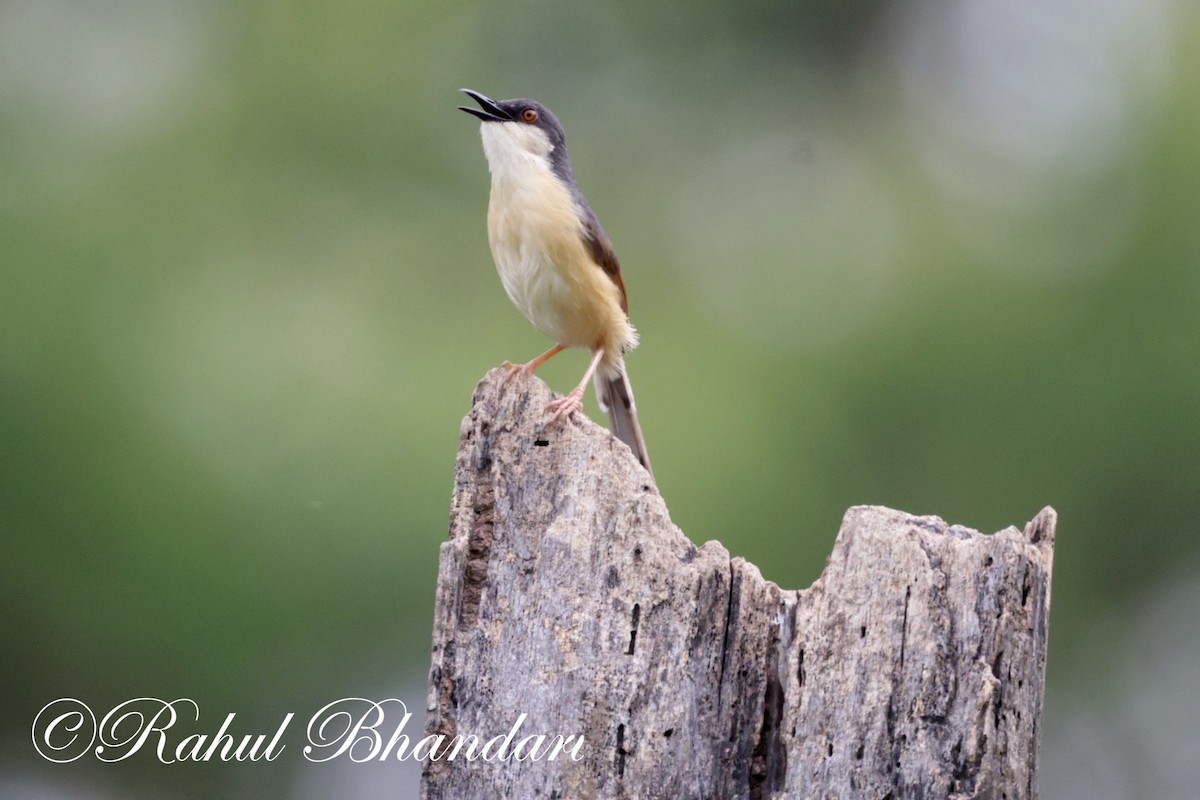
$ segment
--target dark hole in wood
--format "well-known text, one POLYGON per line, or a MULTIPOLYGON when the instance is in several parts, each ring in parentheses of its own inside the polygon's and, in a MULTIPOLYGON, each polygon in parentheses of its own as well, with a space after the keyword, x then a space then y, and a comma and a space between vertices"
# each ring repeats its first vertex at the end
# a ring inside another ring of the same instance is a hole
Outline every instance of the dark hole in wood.
POLYGON ((640 619, 640 604, 635 603, 632 612, 632 624, 628 649, 626 654, 631 655, 635 653, 636 641, 640 619))
POLYGON ((616 749, 618 773, 618 777, 623 777, 625 766, 626 751, 624 747, 624 740, 625 728, 624 724, 619 724, 617 730, 617 738, 616 749))

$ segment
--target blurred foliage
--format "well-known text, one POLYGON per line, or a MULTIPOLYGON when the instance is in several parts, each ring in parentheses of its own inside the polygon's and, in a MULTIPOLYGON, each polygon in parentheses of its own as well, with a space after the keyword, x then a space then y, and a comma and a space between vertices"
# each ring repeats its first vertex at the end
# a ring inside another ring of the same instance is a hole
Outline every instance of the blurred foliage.
MULTIPOLYGON (((27 730, 39 707, 57 696, 86 697, 95 709, 136 696, 194 696, 209 715, 271 721, 346 695, 371 696, 420 677, 426 667, 438 545, 445 534, 457 431, 475 380, 504 358, 527 359, 547 346, 504 298, 485 246, 486 170, 473 122, 455 110, 457 87, 543 99, 565 121, 578 176, 620 252, 643 346, 628 359, 657 473, 676 522, 696 541, 717 538, 786 587, 804 587, 818 575, 846 506, 876 502, 988 530, 1022 523, 1048 503, 1060 511, 1050 689, 1083 670, 1078 630, 1097 611, 1114 611, 1174 562, 1196 558, 1200 494, 1200 162, 1195 10, 1161 2, 1162 75, 1120 93, 1123 128, 1069 130, 1067 157, 1017 168, 1002 143, 961 144, 922 103, 919 87, 937 83, 921 71, 903 11, 882 3, 618 4, 353 2, 349 4, 24 0, 0 7, 0 389, 0 600, 7 630, 0 712, 11 760, 37 770, 27 730), (1117 146, 1094 155, 1088 145, 1110 134, 1117 146)), ((130 766, 159 795, 210 796, 232 786, 287 784, 268 770, 130 766)), ((573 384, 586 359, 578 353, 552 361, 540 374, 557 390, 573 384)), ((1118 71, 1141 55, 1109 52, 1118 71)))

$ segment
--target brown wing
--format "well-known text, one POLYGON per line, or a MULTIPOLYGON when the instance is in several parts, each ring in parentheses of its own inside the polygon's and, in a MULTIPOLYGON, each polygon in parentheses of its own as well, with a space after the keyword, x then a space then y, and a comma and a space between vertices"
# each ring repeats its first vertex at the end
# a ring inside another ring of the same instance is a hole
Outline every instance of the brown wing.
POLYGON ((616 285, 620 295, 620 303, 623 311, 628 315, 628 306, 626 292, 618 259, 606 234, 594 214, 588 209, 584 216, 583 239, 593 259, 616 285))

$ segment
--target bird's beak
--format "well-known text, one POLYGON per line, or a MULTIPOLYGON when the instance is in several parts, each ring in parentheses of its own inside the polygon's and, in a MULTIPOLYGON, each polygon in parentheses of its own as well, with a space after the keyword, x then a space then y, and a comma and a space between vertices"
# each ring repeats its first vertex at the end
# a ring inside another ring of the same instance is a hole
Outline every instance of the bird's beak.
POLYGON ((461 89, 462 92, 468 95, 478 102, 481 107, 480 109, 462 106, 458 108, 481 119, 486 122, 507 122, 512 121, 511 116, 496 104, 496 102, 485 95, 470 89, 461 89))

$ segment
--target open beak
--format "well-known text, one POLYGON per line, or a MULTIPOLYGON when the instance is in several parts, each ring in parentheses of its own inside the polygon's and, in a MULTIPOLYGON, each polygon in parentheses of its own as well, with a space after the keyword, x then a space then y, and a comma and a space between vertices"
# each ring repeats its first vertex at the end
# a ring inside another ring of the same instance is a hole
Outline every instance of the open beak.
POLYGON ((478 109, 462 106, 458 108, 485 121, 500 122, 507 122, 512 121, 511 116, 496 104, 496 102, 485 95, 470 89, 461 89, 461 91, 474 99, 482 108, 478 109))

